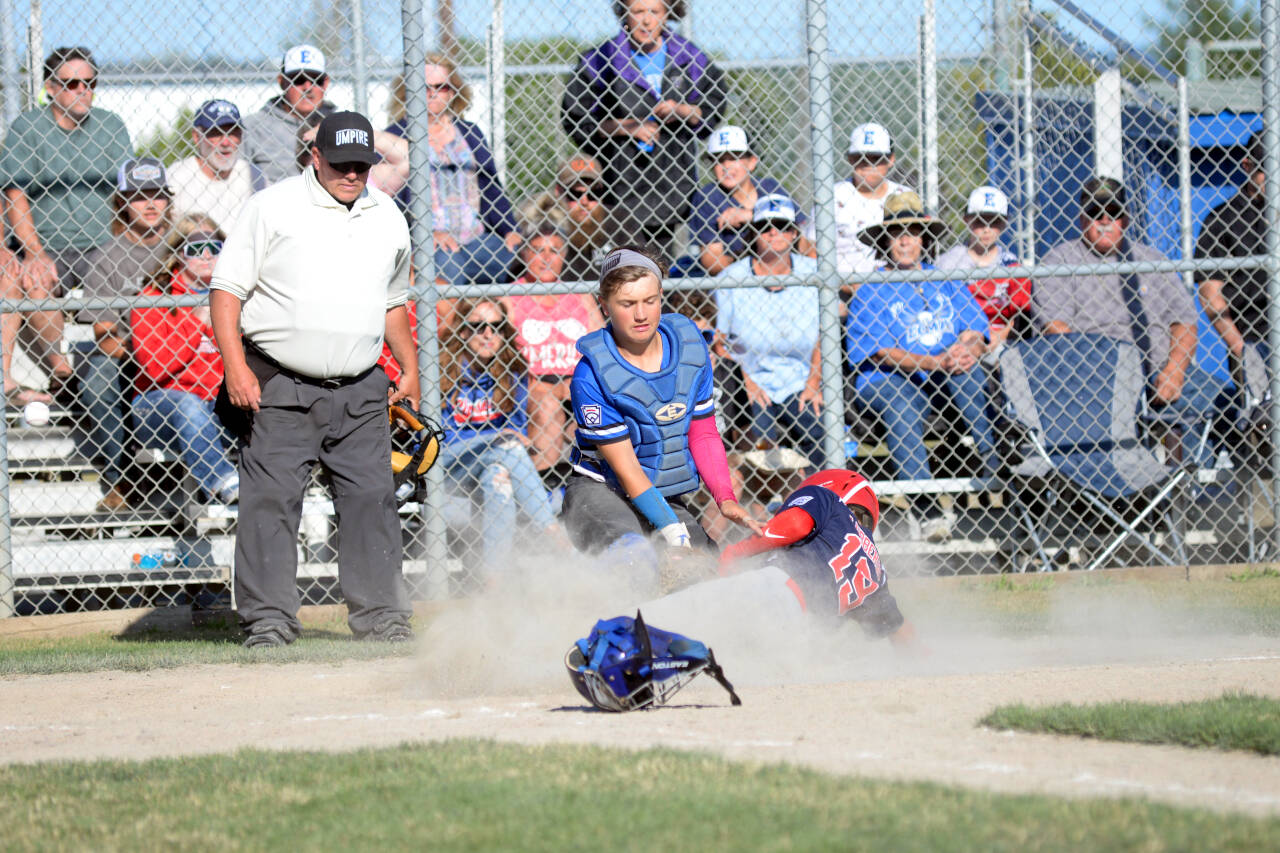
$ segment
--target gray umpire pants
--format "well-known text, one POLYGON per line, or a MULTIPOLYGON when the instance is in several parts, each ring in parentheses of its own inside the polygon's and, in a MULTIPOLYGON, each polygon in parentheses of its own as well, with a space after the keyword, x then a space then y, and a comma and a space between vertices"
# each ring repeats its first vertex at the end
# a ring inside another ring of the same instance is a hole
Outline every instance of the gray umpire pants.
POLYGON ((327 387, 280 373, 270 378, 261 391, 260 410, 253 414, 251 432, 240 459, 240 496, 235 558, 236 607, 245 632, 274 628, 295 639, 302 629, 296 615, 301 604, 297 586, 298 539, 303 493, 314 465, 319 461, 330 474, 339 539, 338 558, 340 588, 348 606, 350 627, 357 636, 379 633, 392 623, 408 623, 412 611, 403 579, 401 528, 395 504, 387 407, 387 377, 376 368, 357 381, 338 387, 327 387))

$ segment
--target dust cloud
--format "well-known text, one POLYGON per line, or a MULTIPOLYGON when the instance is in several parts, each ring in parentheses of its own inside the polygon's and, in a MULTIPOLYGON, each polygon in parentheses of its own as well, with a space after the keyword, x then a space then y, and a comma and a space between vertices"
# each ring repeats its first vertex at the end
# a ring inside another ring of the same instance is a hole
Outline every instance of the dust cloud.
POLYGON ((919 643, 905 651, 884 640, 869 638, 850 619, 836 625, 799 613, 789 593, 752 574, 706 583, 660 599, 616 570, 579 555, 574 559, 531 558, 519 561, 500 583, 473 598, 455 603, 433 619, 424 634, 418 663, 421 693, 430 697, 509 696, 564 691, 567 704, 579 702, 564 670, 563 657, 574 640, 587 635, 597 620, 643 611, 648 624, 706 642, 735 685, 805 684, 988 673, 1049 667, 1194 661, 1249 654, 1257 645, 1256 626, 1243 614, 1229 608, 1196 606, 1191 593, 1111 580, 1102 575, 1058 584, 1047 578, 1020 588, 1000 579, 891 578, 890 587, 907 619, 916 626, 919 643))

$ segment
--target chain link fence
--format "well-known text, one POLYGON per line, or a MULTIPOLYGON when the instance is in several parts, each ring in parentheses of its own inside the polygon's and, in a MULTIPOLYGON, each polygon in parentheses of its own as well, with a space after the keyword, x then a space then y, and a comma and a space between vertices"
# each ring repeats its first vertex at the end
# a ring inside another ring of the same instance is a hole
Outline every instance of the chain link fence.
MULTIPOLYGON (((391 3, 333 0, 282 4, 223 36, 192 36, 164 21, 201 18, 204 6, 136 4, 135 15, 85 21, 68 4, 1 4, 6 242, 3 271, 6 474, 0 478, 0 614, 24 614, 175 603, 227 607, 237 512, 236 443, 212 414, 222 370, 203 292, 239 210, 253 193, 303 169, 318 118, 335 108, 369 114, 383 158, 369 180, 403 204, 415 243, 415 310, 425 411, 444 426, 441 456, 422 489, 401 504, 405 574, 418 599, 468 595, 529 558, 570 548, 559 512, 589 414, 569 399, 578 339, 606 323, 594 294, 600 259, 614 246, 649 245, 669 267, 663 306, 700 326, 713 363, 716 418, 741 503, 765 519, 811 470, 848 465, 873 478, 883 506, 879 546, 897 574, 948 574, 1162 563, 1228 563, 1271 559, 1274 545, 1270 378, 1276 199, 1263 178, 1277 145, 1260 131, 1275 115, 1274 4, 1134 4, 1113 10, 1061 0, 922 3, 876 10, 841 0, 746 7, 723 0, 391 3)), ((297 554, 304 602, 337 602, 335 519, 322 471, 306 492, 297 554)), ((740 536, 702 490, 689 507, 721 544, 740 536)))

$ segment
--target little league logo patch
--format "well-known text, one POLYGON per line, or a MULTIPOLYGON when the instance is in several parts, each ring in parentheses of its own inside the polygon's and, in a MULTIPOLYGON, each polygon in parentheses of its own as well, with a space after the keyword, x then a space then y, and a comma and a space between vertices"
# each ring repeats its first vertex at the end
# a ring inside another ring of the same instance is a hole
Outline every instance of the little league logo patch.
POLYGON ((588 426, 599 426, 602 421, 602 410, 600 405, 590 404, 592 405, 584 405, 580 407, 580 411, 584 424, 588 426))

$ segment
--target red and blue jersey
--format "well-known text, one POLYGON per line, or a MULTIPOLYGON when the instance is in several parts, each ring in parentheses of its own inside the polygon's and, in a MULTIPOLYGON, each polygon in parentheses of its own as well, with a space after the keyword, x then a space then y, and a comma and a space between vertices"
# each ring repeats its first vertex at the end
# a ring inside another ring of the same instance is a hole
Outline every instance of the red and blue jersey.
POLYGON ((842 616, 858 609, 876 592, 888 586, 879 553, 871 536, 858 522, 849 508, 831 491, 821 486, 805 486, 792 493, 784 503, 782 511, 797 508, 808 514, 815 524, 809 536, 782 549, 769 552, 768 562, 781 568, 795 581, 803 596, 806 609, 814 613, 842 616))

